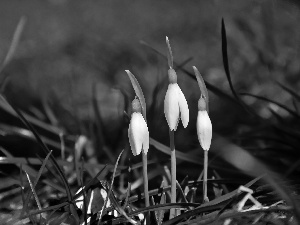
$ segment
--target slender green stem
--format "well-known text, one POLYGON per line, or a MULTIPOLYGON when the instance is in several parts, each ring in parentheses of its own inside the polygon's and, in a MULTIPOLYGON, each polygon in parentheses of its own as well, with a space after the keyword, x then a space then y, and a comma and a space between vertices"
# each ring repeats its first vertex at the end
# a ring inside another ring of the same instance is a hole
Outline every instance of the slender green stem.
POLYGON ((148 183, 147 166, 147 155, 143 153, 142 152, 143 164, 143 170, 144 186, 145 201, 145 205, 146 207, 150 206, 149 199, 148 183))
MULTIPOLYGON (((175 150, 174 135, 174 131, 169 131, 170 136, 170 140, 171 158, 171 203, 176 203, 176 155, 175 150)), ((170 211, 170 217, 168 218, 172 219, 174 216, 175 218, 175 209, 172 208, 170 211)))
POLYGON ((203 184, 203 202, 209 202, 209 200, 207 196, 207 179, 208 163, 208 151, 206 150, 204 150, 204 169, 203 184))
MULTIPOLYGON (((143 151, 142 153, 143 169, 144 186, 144 191, 145 203, 145 207, 149 207, 150 205, 149 198, 148 183, 147 166, 147 153, 146 155, 143 151)), ((147 224, 149 224, 150 216, 148 212, 146 215, 147 224)))

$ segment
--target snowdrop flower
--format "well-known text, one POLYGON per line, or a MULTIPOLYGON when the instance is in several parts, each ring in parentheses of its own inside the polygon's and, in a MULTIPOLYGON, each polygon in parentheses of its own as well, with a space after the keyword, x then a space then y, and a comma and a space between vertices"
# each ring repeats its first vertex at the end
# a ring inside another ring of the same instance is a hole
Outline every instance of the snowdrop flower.
POLYGON ((198 102, 198 107, 197 126, 197 131, 198 139, 203 150, 209 150, 211 144, 212 134, 212 124, 210 119, 206 110, 206 103, 203 97, 201 96, 198 102))
POLYGON ((181 116, 181 120, 184 127, 186 128, 188 124, 189 120, 189 111, 187 102, 183 93, 177 83, 177 77, 176 73, 174 69, 170 68, 168 71, 169 80, 169 84, 167 92, 164 101, 164 111, 167 122, 171 131, 176 131, 179 120, 179 113, 181 116))
POLYGON ((142 115, 141 110, 141 106, 140 102, 136 97, 132 102, 132 111, 131 119, 128 131, 129 142, 134 156, 139 155, 142 149, 143 149, 144 154, 147 154, 149 147, 149 133, 146 121, 142 115))

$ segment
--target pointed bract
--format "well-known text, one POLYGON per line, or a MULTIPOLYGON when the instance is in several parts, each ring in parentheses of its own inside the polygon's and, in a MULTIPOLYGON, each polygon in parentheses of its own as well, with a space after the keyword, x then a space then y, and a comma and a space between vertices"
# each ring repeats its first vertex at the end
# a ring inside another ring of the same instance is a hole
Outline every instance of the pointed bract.
POLYGON ((129 142, 134 156, 139 155, 142 149, 143 149, 144 153, 147 154, 149 147, 149 133, 147 125, 141 113, 137 112, 133 112, 135 113, 132 113, 131 119, 128 131, 129 142))
POLYGON ((209 150, 211 144, 212 134, 212 124, 210 119, 206 110, 201 111, 201 110, 198 111, 197 124, 197 131, 198 139, 203 150, 209 150))

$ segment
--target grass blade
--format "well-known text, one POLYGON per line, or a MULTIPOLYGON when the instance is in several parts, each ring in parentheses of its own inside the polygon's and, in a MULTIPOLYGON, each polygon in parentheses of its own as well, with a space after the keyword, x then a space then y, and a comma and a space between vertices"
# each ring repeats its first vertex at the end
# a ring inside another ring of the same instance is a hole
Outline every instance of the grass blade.
MULTIPOLYGON (((107 196, 104 202, 104 204, 100 212, 100 214, 98 224, 102 223, 101 222, 102 216, 108 201, 108 198, 110 198, 112 203, 113 203, 115 207, 119 212, 122 215, 132 224, 136 224, 136 221, 135 221, 127 216, 127 215, 120 205, 118 203, 112 194, 112 189, 115 176, 119 160, 121 156, 124 151, 123 149, 122 151, 119 155, 116 162, 112 177, 111 184, 110 184, 107 196)), ((103 184, 104 184, 104 182, 100 182, 103 184)), ((105 188, 105 185, 104 186, 105 188)))
MULTIPOLYGON (((20 111, 11 104, 5 99, 3 95, 0 95, 0 96, 18 115, 18 116, 20 119, 25 125, 31 131, 35 137, 37 141, 40 145, 45 154, 47 154, 51 151, 48 148, 41 139, 40 137, 32 126, 25 118, 20 111)), ((66 178, 63 172, 55 159, 53 155, 50 154, 50 158, 54 166, 58 172, 64 184, 69 202, 72 202, 72 196, 70 188, 66 178)), ((70 204, 70 209, 72 213, 76 214, 75 209, 70 204)))
POLYGON ((33 195, 38 206, 38 209, 41 210, 42 210, 42 208, 40 202, 36 193, 35 190, 34 186, 28 174, 28 173, 25 172, 26 175, 31 189, 33 195))
POLYGON ((238 103, 249 113, 253 115, 257 116, 255 112, 253 112, 253 110, 242 101, 236 92, 234 88, 232 83, 231 76, 230 72, 228 59, 227 44, 226 28, 225 27, 224 19, 222 17, 221 28, 222 47, 222 56, 224 68, 231 91, 233 94, 238 103))
POLYGON ((271 103, 272 103, 285 110, 298 119, 300 119, 300 117, 297 113, 297 112, 294 111, 282 104, 273 100, 267 98, 262 96, 254 95, 256 94, 244 93, 240 93, 241 95, 254 97, 254 98, 265 101, 271 103))
MULTIPOLYGON (((43 162, 41 167, 39 171, 31 188, 31 189, 35 190, 35 188, 45 168, 49 158, 52 153, 52 151, 50 151, 43 162)), ((25 211, 26 213, 27 211, 28 204, 31 196, 31 193, 35 194, 32 192, 28 192, 27 196, 25 200, 24 204, 21 214, 21 217, 25 211)), ((29 178, 29 177, 27 173, 26 173, 28 180, 29 178)), ((42 209, 40 208, 39 208, 40 210, 42 209)))

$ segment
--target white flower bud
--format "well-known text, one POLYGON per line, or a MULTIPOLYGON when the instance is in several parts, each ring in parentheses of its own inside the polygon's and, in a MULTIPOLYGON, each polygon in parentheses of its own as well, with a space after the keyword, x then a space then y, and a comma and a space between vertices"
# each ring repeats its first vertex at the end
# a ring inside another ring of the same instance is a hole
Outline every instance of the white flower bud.
POLYGON ((146 121, 145 120, 141 113, 141 108, 140 103, 138 99, 134 99, 132 103, 133 111, 128 131, 129 142, 134 156, 139 155, 142 149, 145 154, 147 154, 149 147, 149 133, 146 121))
MULTIPOLYGON (((209 150, 211 144, 212 134, 212 124, 210 119, 206 110, 200 110, 198 111, 197 122, 197 131, 198 139, 203 150, 209 150)), ((199 100, 200 101, 202 98, 199 100)))

